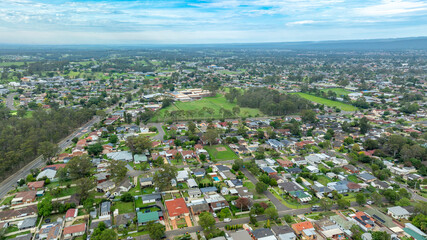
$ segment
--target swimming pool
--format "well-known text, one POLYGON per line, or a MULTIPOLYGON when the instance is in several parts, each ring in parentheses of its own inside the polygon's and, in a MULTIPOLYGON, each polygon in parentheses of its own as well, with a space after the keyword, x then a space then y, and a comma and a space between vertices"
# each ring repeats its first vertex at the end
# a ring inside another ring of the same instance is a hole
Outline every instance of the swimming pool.
POLYGON ((216 176, 212 178, 215 180, 213 181, 220 181, 218 177, 216 176))

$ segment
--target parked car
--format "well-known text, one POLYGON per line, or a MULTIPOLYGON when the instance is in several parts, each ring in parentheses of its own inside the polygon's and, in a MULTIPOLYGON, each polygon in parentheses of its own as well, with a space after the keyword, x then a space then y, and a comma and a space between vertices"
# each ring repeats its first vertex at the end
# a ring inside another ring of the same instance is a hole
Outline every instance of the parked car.
POLYGON ((225 217, 224 222, 227 223, 231 222, 231 219, 230 218, 226 218, 225 217))

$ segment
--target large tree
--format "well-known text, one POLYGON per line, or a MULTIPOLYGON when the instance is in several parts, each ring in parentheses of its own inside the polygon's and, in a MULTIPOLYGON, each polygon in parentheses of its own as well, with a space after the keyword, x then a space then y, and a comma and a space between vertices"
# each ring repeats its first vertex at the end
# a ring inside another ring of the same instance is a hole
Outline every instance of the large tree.
POLYGON ((265 212, 265 213, 269 219, 274 220, 276 220, 278 217, 278 212, 276 208, 274 207, 270 207, 266 209, 265 212))
POLYGON ((87 151, 89 155, 98 156, 101 152, 102 154, 103 148, 103 147, 101 143, 94 143, 96 144, 92 144, 87 147, 87 151))
POLYGON ((256 185, 256 191, 261 194, 262 193, 263 193, 268 189, 268 185, 263 182, 257 182, 256 185))
POLYGON ((55 157, 59 150, 59 148, 57 144, 52 143, 48 141, 46 141, 41 143, 38 149, 38 153, 42 155, 45 161, 49 162, 51 161, 53 157, 55 157))
POLYGON ((82 202, 88 198, 91 190, 95 187, 95 183, 92 179, 88 178, 82 178, 76 181, 77 193, 80 200, 80 202, 82 202))
POLYGON ((50 215, 53 209, 52 200, 51 198, 47 197, 45 198, 37 204, 38 215, 41 216, 46 217, 50 215))
POLYGON ((67 164, 68 171, 71 178, 73 179, 77 179, 89 176, 90 174, 90 169, 92 168, 92 164, 88 156, 87 155, 83 155, 81 156, 73 157, 67 164))
POLYGON ((147 229, 149 233, 150 239, 157 240, 158 240, 162 239, 165 235, 165 226, 159 223, 149 222, 147 225, 147 229))
POLYGON ((110 160, 110 169, 111 177, 114 178, 116 183, 117 183, 123 180, 126 176, 126 174, 128 170, 126 167, 126 162, 116 160, 112 160, 111 162, 110 160))
POLYGON ((203 134, 203 138, 208 141, 210 146, 212 146, 215 142, 216 144, 216 140, 218 137, 218 132, 217 130, 212 128, 213 129, 209 129, 203 134))
POLYGON ((215 219, 210 212, 202 212, 199 216, 199 224, 205 231, 209 231, 213 229, 215 225, 215 219))
POLYGON ((151 140, 146 136, 141 135, 137 136, 131 136, 126 139, 126 146, 129 147, 130 151, 131 151, 133 160, 134 160, 134 155, 136 154, 140 154, 151 148, 152 146, 151 140))
POLYGON ((172 179, 176 179, 177 174, 177 170, 176 167, 169 165, 164 165, 162 169, 156 172, 153 178, 153 180, 154 186, 158 187, 160 191, 168 190, 172 188, 171 181, 172 179))
POLYGON ((301 118, 303 122, 314 123, 316 120, 316 113, 314 111, 310 110, 305 110, 301 112, 301 118))
POLYGON ((329 211, 331 208, 334 202, 330 199, 326 197, 325 197, 321 199, 320 202, 320 207, 325 211, 329 211))

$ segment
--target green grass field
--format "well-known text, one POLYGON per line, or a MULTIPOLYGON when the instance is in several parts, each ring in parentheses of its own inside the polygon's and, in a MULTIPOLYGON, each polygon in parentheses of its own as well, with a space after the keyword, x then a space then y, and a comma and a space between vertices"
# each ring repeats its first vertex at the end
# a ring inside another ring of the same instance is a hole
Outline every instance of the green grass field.
POLYGON ((116 208, 117 209, 119 210, 119 214, 122 214, 134 212, 134 203, 132 202, 115 202, 113 205, 112 210, 113 212, 116 208))
POLYGON ((294 93, 292 94, 296 94, 310 101, 317 103, 322 104, 326 106, 333 107, 337 107, 343 111, 356 111, 357 109, 357 108, 351 105, 340 102, 327 99, 319 97, 304 93, 298 92, 299 93, 294 93))
POLYGON ((215 145, 211 146, 206 146, 204 147, 208 152, 210 156, 211 160, 216 161, 224 161, 238 159, 238 157, 228 146, 224 145, 215 145), (225 148, 225 151, 218 151, 217 149, 222 147, 225 148))
POLYGON ((347 90, 346 90, 342 88, 331 88, 327 89, 324 89, 320 91, 326 92, 330 91, 334 92, 339 96, 347 95, 352 92, 347 90))
MULTIPOLYGON (((228 102, 223 95, 218 94, 217 96, 213 97, 207 97, 199 100, 187 102, 178 102, 164 109, 159 110, 156 115, 151 121, 162 121, 171 119, 171 116, 165 116, 164 114, 167 110, 170 114, 170 112, 180 110, 188 111, 189 110, 198 110, 194 116, 180 116, 176 117, 176 120, 188 120, 219 119, 223 117, 220 113, 220 109, 223 108, 231 111, 238 104, 228 102), (210 108, 214 110, 212 114, 205 112, 201 115, 199 111, 205 107, 210 108)), ((264 116, 258 109, 250 108, 240 108, 240 112, 237 117, 247 117, 264 116)))
POLYGON ((13 65, 17 66, 21 66, 24 65, 25 62, 0 62, 0 67, 8 67, 13 65))

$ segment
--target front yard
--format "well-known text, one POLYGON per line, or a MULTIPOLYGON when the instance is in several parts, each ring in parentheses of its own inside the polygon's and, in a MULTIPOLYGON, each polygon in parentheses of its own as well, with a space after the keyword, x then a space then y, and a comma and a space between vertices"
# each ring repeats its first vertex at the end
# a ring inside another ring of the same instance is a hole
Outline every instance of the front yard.
POLYGON ((206 146, 204 147, 208 152, 212 161, 224 161, 238 159, 239 157, 226 145, 214 145, 212 146, 206 146))

